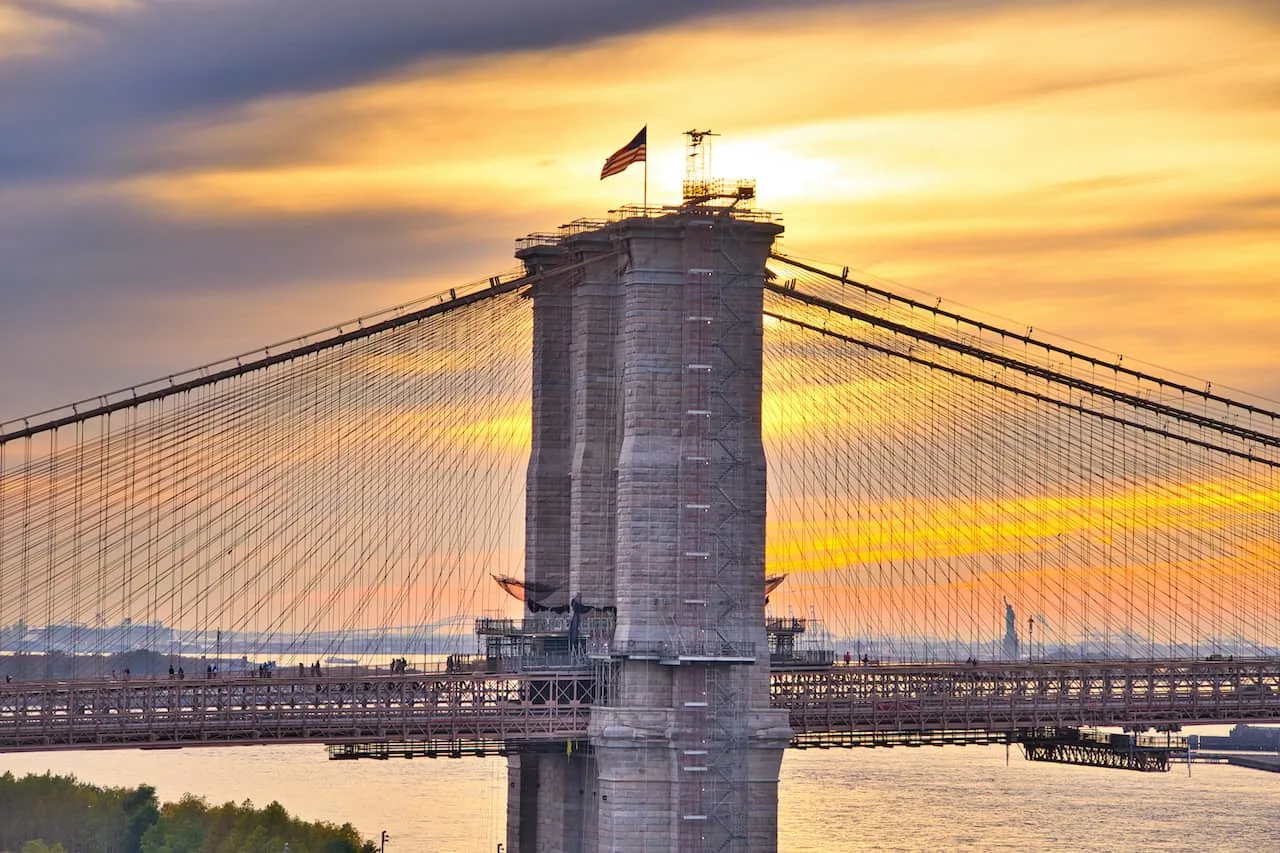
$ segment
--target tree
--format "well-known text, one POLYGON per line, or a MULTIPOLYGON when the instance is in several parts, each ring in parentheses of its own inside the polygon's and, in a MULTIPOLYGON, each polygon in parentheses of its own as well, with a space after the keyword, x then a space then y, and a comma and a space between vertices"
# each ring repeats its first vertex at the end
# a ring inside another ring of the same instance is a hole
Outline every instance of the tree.
POLYGON ((202 798, 186 795, 177 803, 158 804, 153 786, 142 785, 137 788, 102 788, 77 782, 73 776, 31 775, 19 780, 7 772, 0 776, 0 850, 24 853, 65 853, 69 850, 99 853, 279 853, 287 844, 291 853, 364 853, 375 848, 371 842, 364 842, 351 824, 340 826, 323 822, 306 822, 293 817, 277 801, 260 810, 248 802, 210 807, 202 798))
POLYGON ((160 816, 160 811, 154 787, 143 784, 133 791, 125 794, 122 805, 125 817, 125 850, 129 853, 142 853, 141 840, 149 828, 156 823, 160 816))
POLYGON ((29 840, 23 844, 20 849, 20 853, 67 853, 61 842, 51 846, 42 840, 29 840))

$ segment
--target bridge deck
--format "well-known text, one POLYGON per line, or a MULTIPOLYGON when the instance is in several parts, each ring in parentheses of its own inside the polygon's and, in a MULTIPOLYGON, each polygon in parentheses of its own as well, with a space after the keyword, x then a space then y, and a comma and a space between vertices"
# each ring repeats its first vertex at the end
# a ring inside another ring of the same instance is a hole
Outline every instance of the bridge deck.
MULTIPOLYGON (((344 744, 378 742, 416 743, 449 755, 585 738, 592 704, 599 686, 591 669, 576 671, 504 674, 341 674, 263 678, 133 679, 127 681, 25 682, 0 685, 0 751, 313 743, 344 744)), ((1169 727, 1213 723, 1280 721, 1280 660, 854 666, 772 673, 772 705, 789 710, 794 746, 849 746, 924 743, 992 742, 1018 730, 1046 727, 1169 727)))

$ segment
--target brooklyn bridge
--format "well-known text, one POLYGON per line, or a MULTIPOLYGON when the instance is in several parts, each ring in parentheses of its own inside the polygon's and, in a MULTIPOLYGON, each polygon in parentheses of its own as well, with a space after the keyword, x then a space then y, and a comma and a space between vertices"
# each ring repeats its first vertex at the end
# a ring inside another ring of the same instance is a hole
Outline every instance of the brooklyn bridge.
POLYGON ((0 751, 326 744, 333 759, 504 754, 509 770, 507 850, 748 851, 776 849, 778 772, 787 747, 1021 742, 1030 756, 1152 770, 1183 725, 1280 720, 1280 416, 1257 402, 972 316, 779 251, 780 217, 737 204, 689 198, 679 207, 630 207, 518 241, 520 268, 253 352, 0 425, 0 655, 16 677, 0 685, 0 751), (1129 732, 1119 743, 1091 735, 1101 727, 1129 732))

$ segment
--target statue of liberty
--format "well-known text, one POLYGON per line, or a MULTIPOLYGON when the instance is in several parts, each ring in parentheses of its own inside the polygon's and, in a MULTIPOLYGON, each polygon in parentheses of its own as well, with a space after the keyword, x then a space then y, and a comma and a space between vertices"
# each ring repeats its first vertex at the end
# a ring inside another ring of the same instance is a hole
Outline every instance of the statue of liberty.
POLYGON ((1012 605, 1005 597, 1004 602, 1006 608, 1005 619, 1006 628, 1003 640, 1003 657, 1008 660, 1018 660, 1019 643, 1016 625, 1016 614, 1012 605))

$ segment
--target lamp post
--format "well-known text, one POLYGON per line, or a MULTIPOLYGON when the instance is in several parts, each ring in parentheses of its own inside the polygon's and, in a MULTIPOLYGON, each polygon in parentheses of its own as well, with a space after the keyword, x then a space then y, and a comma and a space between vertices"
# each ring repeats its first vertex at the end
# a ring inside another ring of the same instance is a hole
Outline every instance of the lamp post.
POLYGON ((390 837, 386 830, 381 830, 381 844, 380 849, 381 853, 385 853, 386 844, 390 841, 390 837))

